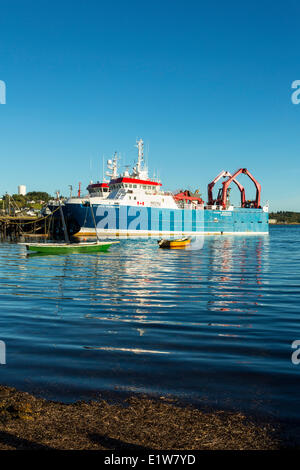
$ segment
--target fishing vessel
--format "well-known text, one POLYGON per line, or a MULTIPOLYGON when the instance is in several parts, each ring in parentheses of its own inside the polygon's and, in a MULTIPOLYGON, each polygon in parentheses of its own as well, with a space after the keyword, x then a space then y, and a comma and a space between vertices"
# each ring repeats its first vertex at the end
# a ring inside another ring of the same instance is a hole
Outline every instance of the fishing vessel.
POLYGON ((107 197, 90 193, 86 197, 76 198, 71 198, 65 202, 64 212, 67 217, 76 221, 79 228, 77 236, 99 235, 106 236, 169 236, 174 237, 207 234, 268 234, 268 205, 261 206, 261 186, 258 182, 246 168, 241 168, 232 174, 227 171, 222 171, 208 186, 208 199, 206 204, 198 192, 180 191, 176 194, 163 190, 161 181, 156 178, 149 178, 148 169, 144 161, 144 151, 143 140, 139 139, 136 144, 138 151, 137 162, 130 173, 127 168, 122 174, 118 173, 116 159, 110 162, 111 173, 109 175, 107 197), (247 175, 252 181, 256 189, 256 195, 255 200, 246 200, 245 189, 237 179, 240 174, 247 175), (240 191, 241 202, 239 206, 233 206, 229 200, 230 186, 233 182, 240 191), (213 195, 213 189, 216 183, 223 178, 222 186, 216 198, 213 195), (92 202, 94 216, 90 213, 88 201, 92 202), (93 216, 96 222, 94 227, 93 216))

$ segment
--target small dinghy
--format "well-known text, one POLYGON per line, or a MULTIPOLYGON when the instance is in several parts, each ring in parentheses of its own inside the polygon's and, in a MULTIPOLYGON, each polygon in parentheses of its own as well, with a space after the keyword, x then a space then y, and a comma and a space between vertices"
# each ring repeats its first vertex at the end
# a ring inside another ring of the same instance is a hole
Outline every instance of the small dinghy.
POLYGON ((28 251, 33 252, 48 254, 56 254, 79 253, 84 253, 103 252, 107 251, 112 244, 119 243, 118 241, 111 241, 109 242, 98 242, 76 243, 20 243, 20 245, 25 245, 28 251))
POLYGON ((186 238, 176 239, 169 240, 165 239, 158 240, 159 249, 160 248, 173 248, 177 249, 180 248, 184 248, 189 245, 190 245, 191 241, 191 239, 187 237, 186 238))

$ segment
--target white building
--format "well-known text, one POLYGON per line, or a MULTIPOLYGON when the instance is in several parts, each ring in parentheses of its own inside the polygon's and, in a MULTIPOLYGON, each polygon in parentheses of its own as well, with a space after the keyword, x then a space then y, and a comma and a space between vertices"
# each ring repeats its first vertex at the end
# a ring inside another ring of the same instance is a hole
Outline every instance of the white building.
POLYGON ((18 188, 18 194, 21 195, 25 196, 26 194, 26 186, 24 185, 19 185, 18 188))

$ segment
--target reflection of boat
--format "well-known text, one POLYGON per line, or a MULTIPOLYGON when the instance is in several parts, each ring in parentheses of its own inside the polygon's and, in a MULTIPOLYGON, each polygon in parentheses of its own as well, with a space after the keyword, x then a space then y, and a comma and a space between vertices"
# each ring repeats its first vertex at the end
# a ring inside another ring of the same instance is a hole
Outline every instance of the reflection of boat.
POLYGON ((191 243, 191 239, 186 237, 185 238, 169 240, 165 239, 158 240, 158 244, 160 248, 183 248, 187 246, 191 243))
POLYGON ((20 243, 26 246, 27 250, 34 252, 49 254, 55 254, 78 253, 89 253, 102 251, 107 251, 111 245, 120 242, 116 242, 98 242, 76 243, 20 243))

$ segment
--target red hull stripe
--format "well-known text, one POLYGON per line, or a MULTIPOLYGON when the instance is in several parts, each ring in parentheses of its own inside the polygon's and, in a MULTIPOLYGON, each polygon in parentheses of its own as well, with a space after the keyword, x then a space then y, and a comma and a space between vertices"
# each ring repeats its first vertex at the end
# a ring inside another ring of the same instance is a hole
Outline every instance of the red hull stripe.
POLYGON ((160 183, 147 180, 143 180, 132 178, 123 177, 113 180, 111 180, 109 184, 126 183, 140 184, 145 185, 149 185, 162 186, 162 184, 160 183))

